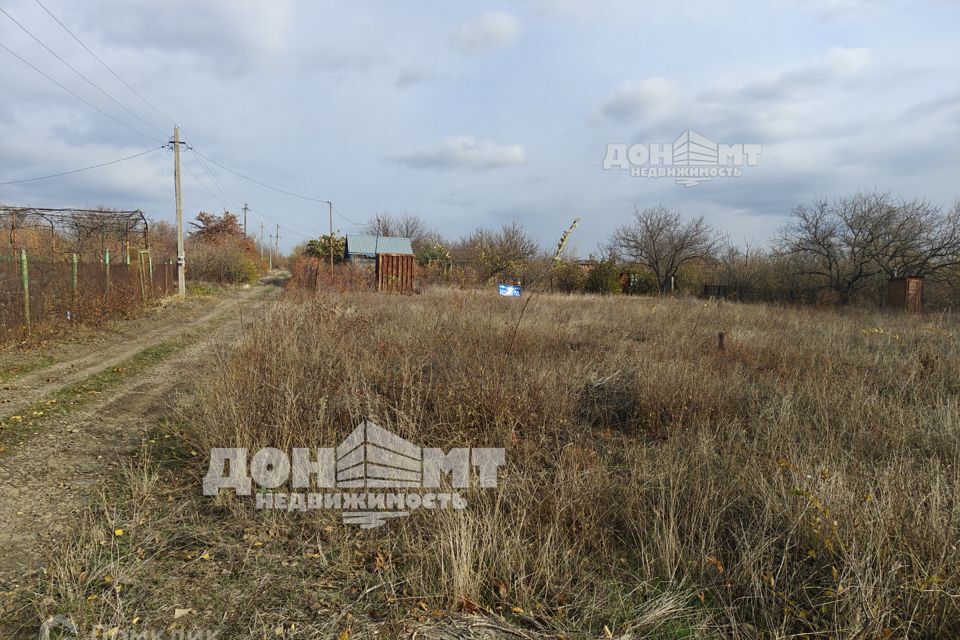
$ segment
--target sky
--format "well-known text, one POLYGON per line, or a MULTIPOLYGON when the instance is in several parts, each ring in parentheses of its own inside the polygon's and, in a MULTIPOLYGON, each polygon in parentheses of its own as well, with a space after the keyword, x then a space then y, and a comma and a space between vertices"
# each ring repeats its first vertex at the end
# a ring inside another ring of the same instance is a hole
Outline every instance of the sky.
POLYGON ((955 0, 801 0, 650 2, 622 0, 517 0, 513 2, 238 0, 84 0, 7 0, 0 21, 0 100, 0 182, 50 175, 154 150, 137 158, 59 178, 0 186, 0 202, 10 205, 137 208, 155 219, 174 220, 173 155, 164 145, 178 122, 192 148, 182 151, 184 215, 250 206, 249 229, 270 234, 280 222, 280 245, 285 249, 328 230, 328 205, 267 189, 219 166, 282 190, 335 203, 334 229, 350 234, 376 213, 413 213, 450 239, 518 220, 546 249, 576 217, 583 219, 570 243, 585 258, 638 208, 663 204, 690 216, 702 215, 736 245, 763 246, 773 240, 794 206, 818 198, 835 198, 861 190, 879 190, 948 207, 960 196, 960 6, 955 0), (760 144, 759 162, 730 177, 718 177, 687 188, 669 177, 634 176, 629 169, 603 169, 608 145, 671 144, 687 129, 721 145, 760 144), (133 90, 105 68, 46 12, 44 6, 133 90), (18 26, 14 19, 89 80, 85 81, 18 26), (62 87, 14 57, 10 50, 37 67, 62 87))

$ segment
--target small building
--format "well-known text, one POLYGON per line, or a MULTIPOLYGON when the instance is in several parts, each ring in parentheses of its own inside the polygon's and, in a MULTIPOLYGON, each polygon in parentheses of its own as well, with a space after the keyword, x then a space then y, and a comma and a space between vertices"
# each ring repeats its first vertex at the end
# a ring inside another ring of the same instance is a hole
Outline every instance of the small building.
POLYGON ((889 308, 911 311, 919 311, 922 307, 923 279, 919 277, 900 277, 891 279, 888 283, 886 305, 889 308))
POLYGON ((581 271, 585 274, 589 275, 597 265, 597 261, 594 259, 585 259, 583 260, 578 260, 577 265, 581 271))
POLYGON ((345 257, 348 262, 365 266, 374 266, 374 276, 377 291, 389 291, 403 293, 409 293, 415 291, 415 280, 416 262, 410 238, 367 235, 347 235, 345 241, 345 257))

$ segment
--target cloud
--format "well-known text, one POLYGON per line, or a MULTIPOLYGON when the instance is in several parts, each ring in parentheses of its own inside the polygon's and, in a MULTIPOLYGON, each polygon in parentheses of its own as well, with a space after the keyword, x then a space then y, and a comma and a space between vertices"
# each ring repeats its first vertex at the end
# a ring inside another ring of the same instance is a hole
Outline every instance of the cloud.
POLYGON ((665 115, 674 107, 678 99, 678 87, 674 82, 660 77, 653 77, 635 81, 626 81, 615 90, 600 107, 597 113, 598 118, 614 121, 633 121, 641 118, 658 117, 665 115))
POLYGON ((518 144, 502 145, 491 142, 477 140, 469 136, 446 137, 432 148, 411 151, 393 156, 393 161, 411 168, 420 169, 488 169, 521 164, 526 161, 526 152, 523 146, 518 144))
POLYGON ((519 36, 519 24, 516 18, 508 14, 502 13, 487 13, 468 21, 462 25, 455 38, 455 43, 459 49, 469 52, 504 47, 515 42, 519 36))

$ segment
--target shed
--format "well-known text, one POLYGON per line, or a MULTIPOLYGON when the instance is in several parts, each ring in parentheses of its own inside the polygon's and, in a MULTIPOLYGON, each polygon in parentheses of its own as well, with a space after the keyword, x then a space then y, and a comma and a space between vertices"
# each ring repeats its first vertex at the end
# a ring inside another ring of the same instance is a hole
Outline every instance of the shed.
POLYGON ((368 260, 373 261, 379 254, 405 254, 414 255, 410 238, 367 235, 347 235, 345 243, 345 258, 349 261, 368 260))
POLYGON ((910 311, 919 311, 922 307, 923 279, 919 277, 898 277, 888 281, 886 307, 910 311))

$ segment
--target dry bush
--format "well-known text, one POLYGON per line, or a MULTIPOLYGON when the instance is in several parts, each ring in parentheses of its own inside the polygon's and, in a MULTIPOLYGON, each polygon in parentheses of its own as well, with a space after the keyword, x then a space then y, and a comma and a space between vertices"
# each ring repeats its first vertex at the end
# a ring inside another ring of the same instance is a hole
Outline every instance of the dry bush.
POLYGON ((192 238, 187 249, 186 276, 193 281, 202 281, 223 284, 252 283, 256 280, 264 268, 252 243, 248 238, 225 236, 212 241, 205 241, 192 238))
MULTIPOLYGON (((194 448, 333 446, 364 416, 423 446, 506 446, 508 462, 497 491, 469 491, 470 507, 464 512, 420 514, 359 535, 350 545, 388 557, 385 577, 438 607, 517 606, 550 628, 647 632, 779 637, 952 637, 960 632, 960 550, 960 440, 958 432, 960 369, 956 324, 945 319, 669 300, 537 297, 511 346, 510 333, 519 305, 485 294, 436 290, 413 299, 360 293, 278 304, 220 371, 208 379, 188 433, 194 448), (725 332, 725 350, 716 348, 719 331, 725 332)), ((252 518, 248 502, 228 501, 236 518, 252 518)), ((311 514, 303 522, 330 524, 330 514, 311 514)))

